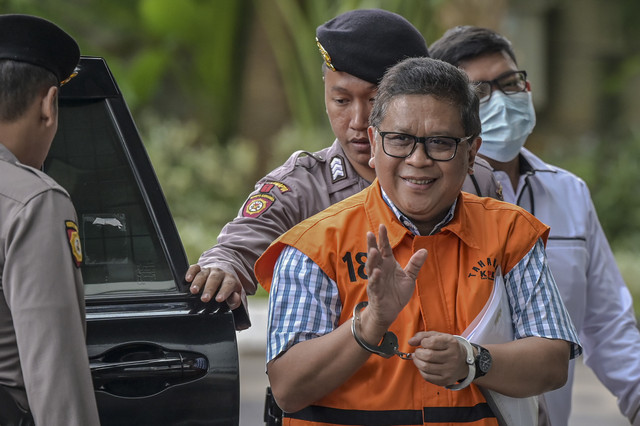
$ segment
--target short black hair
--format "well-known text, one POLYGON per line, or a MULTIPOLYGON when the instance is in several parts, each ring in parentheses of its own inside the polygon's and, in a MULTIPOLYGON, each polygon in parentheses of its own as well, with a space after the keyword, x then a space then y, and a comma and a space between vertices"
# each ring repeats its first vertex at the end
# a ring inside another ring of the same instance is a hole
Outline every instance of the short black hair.
POLYGON ((472 26, 456 26, 446 31, 442 37, 433 43, 430 47, 431 57, 442 60, 456 66, 460 66, 460 64, 466 60, 473 59, 481 55, 503 51, 507 53, 516 65, 517 61, 510 41, 501 35, 490 29, 472 26))
POLYGON ((369 121, 371 126, 378 127, 384 119, 389 105, 395 97, 406 95, 429 95, 450 103, 459 109, 461 121, 466 135, 472 136, 471 140, 475 139, 481 132, 481 124, 479 116, 479 101, 474 89, 465 73, 451 64, 439 60, 428 58, 410 58, 402 61, 386 72, 379 86, 369 121))
POLYGON ((23 115, 36 97, 53 86, 57 86, 59 82, 56 76, 50 71, 44 68, 29 63, 10 60, 4 60, 0 59, 0 121, 9 122, 13 122, 23 115))

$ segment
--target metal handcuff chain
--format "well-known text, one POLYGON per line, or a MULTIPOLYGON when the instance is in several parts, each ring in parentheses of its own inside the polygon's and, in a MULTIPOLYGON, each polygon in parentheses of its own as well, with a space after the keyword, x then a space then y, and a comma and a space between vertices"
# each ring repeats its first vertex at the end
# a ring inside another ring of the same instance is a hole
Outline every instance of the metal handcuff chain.
POLYGON ((377 346, 371 345, 365 341, 358 335, 356 323, 360 321, 360 311, 369 305, 367 301, 363 301, 356 305, 354 309, 351 326, 351 330, 355 340, 361 347, 370 352, 376 354, 385 358, 389 358, 395 355, 405 360, 412 360, 412 353, 405 353, 398 350, 399 345, 397 336, 393 332, 389 331, 385 333, 381 343, 377 346))
MULTIPOLYGON (((392 332, 387 331, 384 336, 381 343, 377 346, 371 345, 362 339, 358 335, 356 323, 360 321, 360 311, 369 305, 367 301, 363 301, 356 305, 354 308, 351 326, 351 330, 355 340, 361 347, 370 352, 376 354, 385 358, 389 358, 395 355, 405 360, 412 360, 412 354, 399 351, 398 337, 392 332)), ((475 360, 473 348, 468 340, 461 336, 453 335, 465 349, 466 353, 465 362, 468 367, 468 373, 466 378, 455 384, 444 386, 450 390, 460 390, 469 386, 475 377, 475 360)))

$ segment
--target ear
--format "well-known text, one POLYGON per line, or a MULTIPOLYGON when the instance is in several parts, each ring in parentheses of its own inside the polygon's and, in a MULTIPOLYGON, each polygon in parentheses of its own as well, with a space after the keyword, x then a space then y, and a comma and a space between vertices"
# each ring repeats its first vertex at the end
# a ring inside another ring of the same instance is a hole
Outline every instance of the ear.
POLYGON ((470 148, 468 154, 469 169, 473 169, 473 167, 475 163, 475 159, 482 143, 482 139, 478 135, 470 145, 470 148))
POLYGON ((377 149, 378 148, 375 137, 376 131, 375 127, 371 126, 369 126, 367 130, 368 137, 371 147, 371 153, 372 157, 374 156, 377 149))
POLYGON ((525 83, 526 91, 530 92, 531 90, 531 84, 529 80, 528 79, 525 83))
POLYGON ((44 125, 48 127, 57 125, 58 101, 58 94, 59 88, 55 86, 51 86, 47 91, 42 99, 41 108, 41 119, 44 125))
POLYGON ((371 157, 369 160, 368 164, 371 169, 375 168, 375 154, 378 148, 375 136, 376 131, 374 127, 370 126, 369 126, 367 130, 367 132, 371 148, 371 157))

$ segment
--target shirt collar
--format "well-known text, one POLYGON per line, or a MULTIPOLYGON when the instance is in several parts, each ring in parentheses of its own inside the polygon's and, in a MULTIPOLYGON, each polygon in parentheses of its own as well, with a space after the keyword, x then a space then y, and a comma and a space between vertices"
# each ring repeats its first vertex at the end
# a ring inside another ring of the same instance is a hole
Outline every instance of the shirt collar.
MULTIPOLYGON (((396 217, 413 235, 420 236, 420 233, 416 225, 394 205, 382 187, 380 187, 381 193, 384 200, 396 217)), ((428 235, 432 235, 438 232, 453 219, 456 205, 458 200, 456 199, 445 216, 442 221, 437 224, 428 235)))
POLYGON ((528 173, 534 174, 536 172, 558 172, 557 168, 553 167, 553 166, 546 163, 536 156, 531 152, 525 148, 522 148, 520 152, 520 157, 521 169, 524 165, 525 169, 521 170, 521 174, 528 173))
POLYGON ((19 162, 16 156, 5 146, 1 143, 0 144, 0 160, 3 160, 12 163, 17 163, 19 162))

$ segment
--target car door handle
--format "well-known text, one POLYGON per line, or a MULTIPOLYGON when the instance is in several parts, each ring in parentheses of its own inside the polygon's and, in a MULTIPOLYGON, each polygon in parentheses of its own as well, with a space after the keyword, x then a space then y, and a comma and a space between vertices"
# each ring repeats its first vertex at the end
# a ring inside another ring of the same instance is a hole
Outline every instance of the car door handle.
POLYGON ((188 364, 183 366, 182 357, 168 357, 163 359, 159 359, 136 361, 131 361, 108 363, 91 363, 91 370, 94 378, 101 378, 105 379, 114 378, 119 378, 126 374, 128 377, 136 376, 160 375, 168 377, 181 376, 186 368, 187 372, 192 368, 188 364))
POLYGON ((90 359, 90 366, 95 391, 99 390, 119 396, 128 397, 148 396, 159 392, 171 386, 195 380, 206 375, 208 368, 208 362, 203 355, 191 352, 169 351, 156 345, 143 343, 144 344, 131 344, 116 348, 100 356, 90 359))

